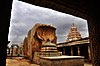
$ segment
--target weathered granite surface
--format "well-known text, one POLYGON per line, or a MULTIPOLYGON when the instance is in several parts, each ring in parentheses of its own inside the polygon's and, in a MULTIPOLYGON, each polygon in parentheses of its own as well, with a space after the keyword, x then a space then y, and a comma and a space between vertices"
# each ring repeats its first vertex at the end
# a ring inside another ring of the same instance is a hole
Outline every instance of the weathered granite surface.
POLYGON ((35 52, 34 54, 33 63, 38 64, 40 64, 40 52, 35 52))

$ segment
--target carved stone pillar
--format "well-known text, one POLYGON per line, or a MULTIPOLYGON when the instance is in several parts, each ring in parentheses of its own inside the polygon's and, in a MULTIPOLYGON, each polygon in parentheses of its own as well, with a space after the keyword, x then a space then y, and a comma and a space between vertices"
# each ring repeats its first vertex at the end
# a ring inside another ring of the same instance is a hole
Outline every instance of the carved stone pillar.
POLYGON ((88 45, 88 53, 89 61, 91 61, 91 56, 90 53, 91 55, 90 50, 90 45, 88 45))
POLYGON ((63 48, 63 53, 65 56, 66 52, 64 51, 66 51, 64 46, 63 48))
POLYGON ((89 28, 90 42, 91 58, 92 62, 92 64, 94 66, 100 66, 100 26, 99 22, 100 22, 99 18, 89 18, 89 23, 88 21, 89 25, 88 23, 89 28))
POLYGON ((71 45, 71 56, 73 56, 73 47, 71 45))
POLYGON ((11 56, 13 56, 13 46, 11 46, 11 50, 12 48, 11 52, 11 56))
POLYGON ((78 56, 80 56, 80 47, 78 45, 78 56))

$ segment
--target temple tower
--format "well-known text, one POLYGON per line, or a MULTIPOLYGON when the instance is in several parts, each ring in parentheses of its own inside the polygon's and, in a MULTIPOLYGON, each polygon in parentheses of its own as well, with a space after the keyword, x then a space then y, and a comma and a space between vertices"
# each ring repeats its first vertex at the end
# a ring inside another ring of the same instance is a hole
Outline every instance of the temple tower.
POLYGON ((77 28, 74 23, 73 24, 68 35, 67 42, 75 40, 81 39, 81 35, 77 30, 77 28))

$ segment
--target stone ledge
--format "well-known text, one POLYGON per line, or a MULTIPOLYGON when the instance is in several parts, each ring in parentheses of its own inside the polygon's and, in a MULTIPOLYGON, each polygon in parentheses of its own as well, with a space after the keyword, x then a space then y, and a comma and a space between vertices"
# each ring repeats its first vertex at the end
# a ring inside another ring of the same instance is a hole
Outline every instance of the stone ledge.
POLYGON ((52 59, 50 60, 59 59, 84 59, 84 57, 82 56, 56 56, 54 57, 39 57, 42 59, 52 59))
POLYGON ((78 56, 58 56, 60 57, 56 56, 58 57, 41 57, 40 62, 40 66, 84 66, 84 57, 78 56))

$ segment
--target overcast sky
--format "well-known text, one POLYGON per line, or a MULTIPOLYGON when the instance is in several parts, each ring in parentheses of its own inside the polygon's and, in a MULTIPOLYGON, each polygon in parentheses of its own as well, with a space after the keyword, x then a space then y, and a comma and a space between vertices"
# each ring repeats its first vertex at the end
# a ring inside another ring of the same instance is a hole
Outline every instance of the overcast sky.
POLYGON ((77 25, 78 30, 81 34, 82 37, 85 38, 83 37, 88 37, 88 30, 87 21, 83 19, 67 14, 55 11, 51 9, 40 7, 33 5, 23 2, 15 0, 14 0, 12 6, 11 16, 11 20, 10 24, 9 33, 8 40, 12 42, 8 45, 15 44, 21 44, 19 43, 23 42, 24 39, 28 32, 34 25, 34 24, 39 23, 46 24, 50 24, 56 27, 57 28, 56 33, 57 37, 57 41, 58 43, 65 42, 67 40, 67 36, 73 23, 75 23, 76 27, 77 25))

